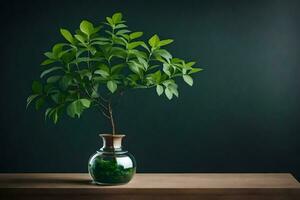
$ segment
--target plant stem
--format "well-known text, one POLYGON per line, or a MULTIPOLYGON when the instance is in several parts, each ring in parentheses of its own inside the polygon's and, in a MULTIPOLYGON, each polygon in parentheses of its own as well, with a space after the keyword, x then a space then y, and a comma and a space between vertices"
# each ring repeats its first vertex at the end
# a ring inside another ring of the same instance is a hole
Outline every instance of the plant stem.
POLYGON ((109 111, 108 109, 110 118, 112 129, 112 134, 115 135, 115 127, 113 115, 111 104, 111 102, 108 103, 108 107, 109 111))

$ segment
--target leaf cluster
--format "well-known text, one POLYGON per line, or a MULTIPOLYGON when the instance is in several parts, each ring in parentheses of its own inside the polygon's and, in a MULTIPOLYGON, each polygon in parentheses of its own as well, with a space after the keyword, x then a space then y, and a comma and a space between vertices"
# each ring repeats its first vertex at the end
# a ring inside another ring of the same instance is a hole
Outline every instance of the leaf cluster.
POLYGON ((156 34, 146 41, 142 40, 143 32, 130 30, 124 21, 121 13, 116 13, 110 17, 106 17, 106 21, 97 26, 86 20, 81 22, 78 30, 73 33, 66 29, 62 28, 60 32, 65 41, 54 45, 50 51, 44 53, 46 59, 41 63, 42 69, 40 77, 41 81, 34 81, 32 85, 32 93, 27 100, 27 106, 34 101, 36 110, 45 107, 45 117, 52 119, 55 124, 65 111, 72 118, 78 117, 87 109, 91 107, 96 107, 105 114, 107 110, 106 102, 128 89, 149 88, 153 88, 159 96, 163 94, 169 99, 179 96, 178 87, 175 81, 176 78, 181 77, 185 82, 191 86, 193 85, 193 79, 191 75, 202 70, 194 67, 195 62, 187 62, 179 58, 173 57, 170 52, 165 49, 165 46, 172 43, 173 39, 161 39, 156 34))

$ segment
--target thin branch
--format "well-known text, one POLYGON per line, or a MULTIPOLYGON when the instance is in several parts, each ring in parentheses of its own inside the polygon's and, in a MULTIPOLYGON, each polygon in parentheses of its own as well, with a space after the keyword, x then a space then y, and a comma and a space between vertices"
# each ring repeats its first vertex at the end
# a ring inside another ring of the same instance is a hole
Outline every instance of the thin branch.
POLYGON ((108 108, 103 104, 99 101, 95 100, 99 103, 100 106, 106 110, 108 110, 108 108))
MULTIPOLYGON (((110 116, 109 115, 105 113, 105 111, 100 108, 101 107, 96 106, 97 110, 103 114, 106 118, 110 119, 110 116)), ((98 104, 97 103, 97 105, 98 105, 98 104)))
POLYGON ((113 114, 111 106, 111 102, 109 102, 109 111, 112 128, 113 134, 114 135, 116 131, 115 130, 115 126, 114 121, 113 114))
POLYGON ((110 116, 108 115, 103 111, 101 111, 104 116, 109 119, 110 119, 110 116))
POLYGON ((104 102, 108 102, 108 100, 103 97, 99 94, 99 96, 104 102))

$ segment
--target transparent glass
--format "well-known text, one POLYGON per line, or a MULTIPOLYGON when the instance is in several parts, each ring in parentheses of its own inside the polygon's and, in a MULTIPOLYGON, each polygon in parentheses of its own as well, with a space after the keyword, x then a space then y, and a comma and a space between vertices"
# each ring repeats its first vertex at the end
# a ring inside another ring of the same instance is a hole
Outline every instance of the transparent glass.
POLYGON ((125 137, 122 135, 115 135, 103 134, 105 135, 100 135, 103 139, 103 147, 93 155, 91 157, 89 161, 88 167, 89 173, 93 179, 94 183, 104 185, 109 185, 124 184, 129 182, 133 177, 136 171, 136 163, 134 157, 128 152, 123 150, 121 146, 121 141, 120 137, 125 137))

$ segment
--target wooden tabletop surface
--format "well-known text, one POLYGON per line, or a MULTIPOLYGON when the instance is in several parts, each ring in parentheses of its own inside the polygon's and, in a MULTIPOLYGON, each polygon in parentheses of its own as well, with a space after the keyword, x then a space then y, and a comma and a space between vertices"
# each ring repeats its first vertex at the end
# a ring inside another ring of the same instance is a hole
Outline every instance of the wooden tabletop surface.
POLYGON ((206 188, 300 188, 300 184, 291 174, 285 173, 253 173, 249 174, 245 173, 220 173, 216 174, 210 173, 201 174, 201 173, 160 174, 156 173, 136 174, 132 181, 128 184, 115 186, 107 186, 103 187, 91 184, 91 179, 88 174, 78 173, 22 173, 20 174, 0 174, 0 189, 11 188, 83 188, 93 188, 105 190, 109 190, 113 188, 124 189, 128 189, 132 188, 136 189, 157 188, 166 189, 171 188, 183 188, 187 189, 206 188))
POLYGON ((106 200, 182 200, 197 200, 201 199, 218 200, 294 200, 300 200, 300 185, 297 181, 291 174, 285 173, 274 174, 272 173, 241 174, 235 173, 230 174, 226 173, 212 174, 191 173, 169 174, 156 174, 158 173, 137 174, 129 184, 114 186, 98 186, 91 183, 91 179, 88 174, 72 173, 25 173, 20 174, 0 174, 0 200, 63 200, 67 199, 78 200, 93 200, 97 199, 106 200))

